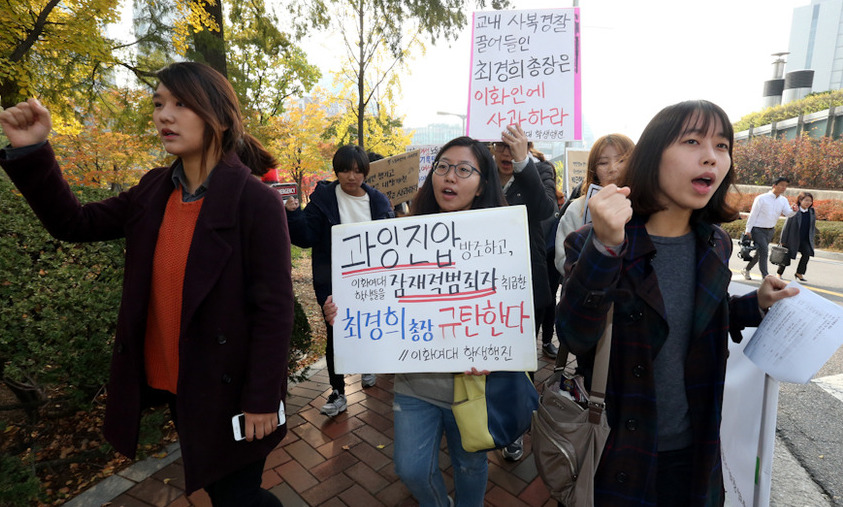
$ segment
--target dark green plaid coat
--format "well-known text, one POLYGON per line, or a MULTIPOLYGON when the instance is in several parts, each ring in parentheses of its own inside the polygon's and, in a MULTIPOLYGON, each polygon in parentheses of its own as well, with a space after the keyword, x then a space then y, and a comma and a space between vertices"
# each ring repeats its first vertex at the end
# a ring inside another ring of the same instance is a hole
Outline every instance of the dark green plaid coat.
MULTIPOLYGON (((658 445, 655 390, 653 372, 654 360, 668 334, 664 304, 651 261, 657 252, 644 227, 645 217, 635 216, 626 226, 627 242, 622 257, 611 257, 601 254, 593 244, 590 224, 571 234, 566 240, 566 282, 557 313, 558 335, 576 355, 590 385, 595 346, 601 335, 610 302, 615 302, 611 357, 607 391, 607 415, 611 430, 595 479, 595 505, 627 506, 656 505, 656 484, 658 445)), ((692 505, 722 505, 724 501, 719 438, 724 378, 728 353, 727 336, 731 329, 735 341, 740 341, 740 329, 758 325, 761 319, 755 291, 739 298, 730 298, 726 292, 732 276, 727 266, 732 246, 730 238, 720 227, 699 223, 696 227, 696 281, 692 336, 685 367, 685 383, 692 423, 695 473, 692 482, 692 505)))

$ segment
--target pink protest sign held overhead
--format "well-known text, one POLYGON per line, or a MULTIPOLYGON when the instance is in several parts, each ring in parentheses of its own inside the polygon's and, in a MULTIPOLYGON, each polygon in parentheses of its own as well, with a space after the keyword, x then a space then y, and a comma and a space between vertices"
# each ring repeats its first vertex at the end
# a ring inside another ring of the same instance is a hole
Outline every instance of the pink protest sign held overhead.
POLYGON ((519 123, 531 141, 565 141, 581 139, 580 49, 579 44, 579 8, 515 11, 483 11, 474 13, 472 32, 472 59, 469 96, 468 135, 481 140, 498 141, 503 130, 510 124, 519 123))
POLYGON ((334 358, 337 373, 461 372, 472 368, 493 370, 534 371, 537 366, 526 216, 524 206, 508 207, 407 217, 398 219, 339 225, 332 227, 332 286, 338 314, 334 323, 334 358))

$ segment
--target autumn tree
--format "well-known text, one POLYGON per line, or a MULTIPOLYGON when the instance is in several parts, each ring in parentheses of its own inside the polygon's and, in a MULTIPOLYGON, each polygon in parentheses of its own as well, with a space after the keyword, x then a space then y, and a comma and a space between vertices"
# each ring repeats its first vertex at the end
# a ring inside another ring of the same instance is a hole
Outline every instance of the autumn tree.
MULTIPOLYGON (((357 121, 357 143, 362 147, 366 147, 364 121, 372 99, 389 82, 390 76, 405 63, 414 48, 421 48, 421 44, 427 41, 434 43, 441 38, 451 42, 467 22, 466 9, 473 8, 483 9, 487 4, 487 0, 429 0, 420 2, 411 0, 318 0, 312 2, 312 19, 324 27, 331 26, 342 34, 348 58, 344 70, 349 80, 356 84, 356 102, 354 109, 357 121), (329 11, 328 5, 334 6, 329 11)), ((491 7, 495 9, 507 8, 510 4, 509 0, 491 0, 491 7)))
POLYGON ((309 191, 316 180, 323 179, 331 173, 331 159, 335 147, 332 139, 327 137, 328 113, 324 96, 320 91, 309 97, 297 100, 288 100, 285 115, 272 117, 262 130, 262 134, 270 139, 267 143, 268 148, 277 158, 281 174, 297 183, 301 200, 309 191))
POLYGON ((226 55, 225 23, 223 21, 223 11, 222 0, 175 0, 183 5, 185 10, 189 15, 193 45, 196 53, 202 57, 200 60, 219 71, 223 76, 228 76, 228 69, 226 55))
POLYGON ((89 114, 81 122, 70 119, 54 123, 54 133, 51 140, 65 178, 70 184, 103 188, 118 191, 126 189, 136 184, 144 173, 150 168, 166 164, 168 156, 162 148, 151 119, 151 100, 148 92, 144 90, 115 88, 101 95, 89 114))
POLYGON ((388 157, 405 151, 406 146, 410 144, 412 137, 410 133, 404 131, 402 118, 396 115, 394 103, 391 99, 391 95, 384 99, 372 102, 371 109, 373 113, 366 115, 363 119, 361 136, 359 116, 354 105, 355 95, 350 83, 346 82, 335 97, 333 101, 348 106, 340 108, 340 112, 331 118, 330 134, 336 139, 337 146, 358 142, 361 137, 366 140, 366 150, 388 157))
POLYGON ((1 107, 9 107, 31 96, 39 96, 44 102, 52 105, 55 114, 69 115, 78 110, 86 108, 86 103, 104 87, 103 81, 112 62, 112 41, 104 35, 104 24, 116 20, 118 0, 3 0, 0 10, 0 101, 1 107))
POLYGON ((252 117, 260 124, 264 124, 271 118, 282 113, 288 98, 301 96, 311 90, 321 76, 319 69, 308 62, 305 52, 298 46, 295 33, 282 31, 277 28, 283 26, 275 13, 266 9, 262 1, 232 2, 229 15, 228 44, 231 49, 230 55, 229 78, 242 101, 246 114, 252 117))
MULTIPOLYGON (((281 113, 284 100, 288 97, 300 95, 311 89, 320 76, 318 68, 308 63, 306 55, 297 43, 304 32, 299 24, 280 20, 275 12, 268 8, 264 0, 223 3, 219 0, 213 0, 224 15, 219 19, 209 14, 208 5, 200 0, 177 0, 170 2, 144 0, 139 2, 135 12, 134 23, 139 43, 132 53, 133 62, 130 66, 139 78, 144 79, 143 70, 157 69, 174 60, 182 58, 209 63, 217 57, 206 53, 207 45, 197 45, 195 34, 207 32, 224 39, 226 75, 235 88, 246 116, 264 125, 271 116, 281 113)), ((220 70, 221 65, 211 65, 220 70)))

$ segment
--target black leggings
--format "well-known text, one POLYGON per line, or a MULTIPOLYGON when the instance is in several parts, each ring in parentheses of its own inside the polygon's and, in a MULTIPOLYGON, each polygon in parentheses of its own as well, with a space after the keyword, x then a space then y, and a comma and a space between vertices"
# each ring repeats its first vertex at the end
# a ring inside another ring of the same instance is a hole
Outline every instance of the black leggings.
POLYGON ((333 326, 332 326, 326 322, 326 360, 329 377, 329 382, 333 390, 337 390, 340 394, 344 394, 345 383, 344 383, 344 374, 338 374, 335 372, 334 359, 334 349, 333 345, 334 339, 333 326))
MULTIPOLYGON (((796 269, 796 273, 800 275, 804 275, 807 269, 807 265, 811 255, 811 251, 810 244, 806 242, 801 242, 797 251, 802 255, 799 261, 796 269)), ((779 275, 783 274, 787 266, 780 265, 777 270, 777 272, 779 275)))
POLYGON ((283 507, 281 501, 270 492, 260 487, 265 462, 265 458, 261 460, 238 470, 204 488, 208 494, 214 507, 283 507))
POLYGON ((684 507, 690 503, 691 480, 694 475, 693 463, 693 448, 689 447, 684 449, 671 451, 659 451, 658 456, 657 503, 658 507, 684 507))
POLYGON ((560 276, 555 265, 555 250, 549 250, 546 257, 546 262, 548 273, 548 279, 551 290, 552 300, 548 306, 541 310, 542 313, 537 313, 536 320, 537 325, 536 330, 538 336, 538 325, 541 325, 542 341, 543 344, 551 343, 555 327, 556 296, 560 285, 560 276))

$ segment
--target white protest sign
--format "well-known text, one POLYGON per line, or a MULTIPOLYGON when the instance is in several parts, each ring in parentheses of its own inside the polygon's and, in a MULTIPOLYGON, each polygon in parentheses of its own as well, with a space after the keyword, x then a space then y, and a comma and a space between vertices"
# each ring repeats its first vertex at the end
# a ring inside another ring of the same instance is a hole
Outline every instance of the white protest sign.
POLYGON ((419 167, 418 188, 421 188, 430 171, 433 162, 441 147, 440 145, 411 145, 406 148, 406 151, 410 151, 419 150, 419 167))
POLYGON ((500 140, 501 133, 509 124, 520 123, 529 140, 562 141, 582 139, 579 19, 579 8, 502 11, 483 11, 474 13, 472 29, 472 54, 468 114, 468 135, 480 140, 500 140))
POLYGON ((433 214, 334 226, 332 230, 332 276, 333 298, 339 310, 334 325, 334 359, 337 373, 463 372, 474 367, 480 370, 534 371, 537 367, 528 230, 525 206, 513 206, 481 210, 433 214))
POLYGON ((585 179, 587 174, 587 163, 590 150, 582 149, 577 149, 567 148, 565 152, 566 161, 565 164, 565 187, 566 195, 570 196, 573 189, 580 186, 585 179))

